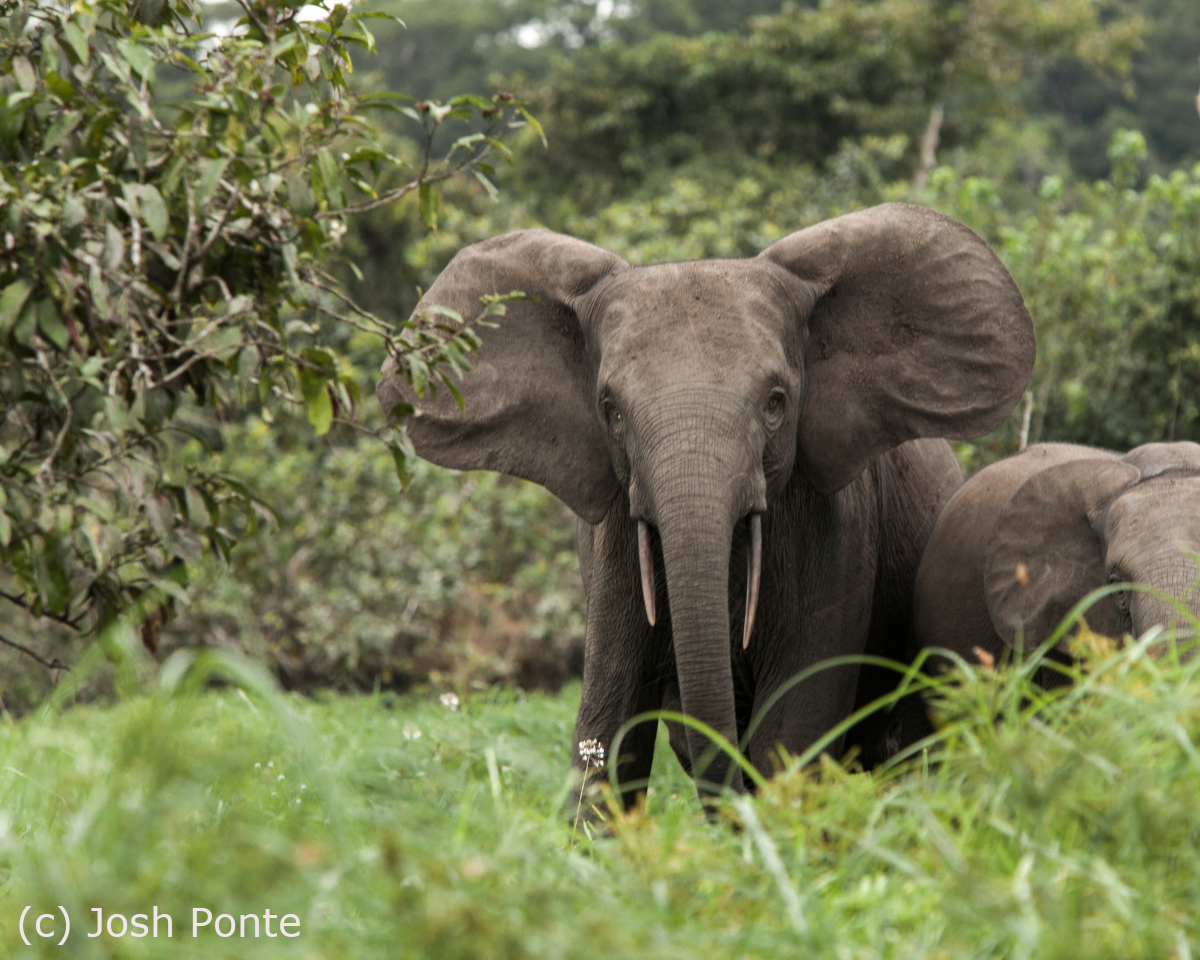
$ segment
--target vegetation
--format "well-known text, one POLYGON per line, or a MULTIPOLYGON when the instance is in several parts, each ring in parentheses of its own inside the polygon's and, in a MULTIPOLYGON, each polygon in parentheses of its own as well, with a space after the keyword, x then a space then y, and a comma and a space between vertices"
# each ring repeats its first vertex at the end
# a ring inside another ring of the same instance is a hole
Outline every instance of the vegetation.
MULTIPOLYGON (((358 10, 303 22, 285 5, 250 9, 278 38, 269 48, 241 6, 212 6, 212 20, 245 35, 202 41, 188 2, 67 8, 16 29, 31 7, 10 0, 5 196, 13 241, 3 281, 9 318, 3 429, 3 573, 0 636, 35 653, 49 670, 10 647, 0 652, 5 703, 18 712, 34 706, 99 632, 116 660, 140 637, 160 654, 199 642, 238 650, 269 665, 286 686, 401 689, 427 680, 460 687, 506 679, 551 688, 576 664, 584 606, 572 556, 573 520, 549 495, 526 484, 420 469, 421 488, 402 495, 393 471, 412 472, 406 445, 380 418, 369 389, 387 350, 423 351, 417 374, 468 362, 471 334, 454 324, 403 332, 418 296, 461 245, 538 223, 597 242, 636 262, 753 254, 789 231, 868 204, 900 199, 932 205, 974 226, 1000 253, 1027 296, 1040 336, 1028 436, 1124 448, 1153 439, 1197 439, 1197 182, 1181 132, 1168 146, 1156 109, 1200 135, 1194 104, 1179 94, 1200 59, 1171 0, 890 0, 791 4, 656 0, 643 4, 410 0, 375 11, 401 13, 406 26, 358 10), (470 97, 423 112, 386 90, 442 97, 503 82, 537 102, 551 149, 528 126, 511 139, 516 167, 489 171, 487 134, 508 132, 516 100, 470 97), (199 268, 177 266, 188 236, 188 210, 208 220, 199 268), (1084 133, 1100 180, 1078 175, 1084 133), (1110 106, 1083 108, 1083 87, 1110 106), (1148 137, 1113 124, 1145 121, 1148 137), (420 185, 459 168, 471 176, 420 185)), ((968 470, 1017 449, 1022 409, 993 435, 957 448, 968 470)), ((94 673, 80 696, 112 693, 117 671, 94 673)))
MULTIPOLYGON (((1196 796, 1200 783, 1200 658, 1150 657, 1150 637, 1119 650, 1084 630, 1075 686, 1047 694, 1028 684, 1034 665, 969 670, 937 681, 938 742, 886 771, 793 761, 751 801, 730 799, 710 822, 662 737, 645 806, 577 829, 565 804, 584 610, 570 512, 535 485, 415 464, 370 397, 374 374, 390 350, 425 380, 467 366, 474 335, 450 316, 408 320, 420 293, 461 246, 515 228, 543 224, 607 246, 633 262, 754 254, 787 232, 887 199, 926 203, 968 223, 993 245, 1023 288, 1039 333, 1027 438, 1127 447, 1151 440, 1200 439, 1200 116, 1200 43, 1192 0, 735 0, 387 0, 303 20, 295 2, 212 5, 206 26, 190 0, 53 4, 0 1, 0 592, 0 917, 0 944, 31 958, 60 950, 37 938, 20 952, 20 910, 71 910, 73 951, 95 957, 694 957, 1192 957, 1200 947, 1196 796), (300 937, 247 940, 190 935, 191 908, 300 917, 300 937), (92 933, 94 907, 129 918, 156 905, 174 916, 173 942, 92 933), (516 97, 537 105, 548 149, 516 97), (511 148, 511 171, 490 163, 511 148)), ((968 470, 1018 449, 1021 409, 998 432, 957 449, 968 470)))
POLYGON ((573 829, 563 808, 576 686, 561 696, 523 695, 503 688, 462 697, 456 709, 432 695, 319 698, 317 701, 277 693, 267 678, 213 653, 188 662, 181 653, 165 668, 157 690, 130 697, 115 708, 54 709, 0 729, 0 869, 5 879, 0 939, 17 946, 15 956, 55 956, 59 948, 32 936, 31 916, 62 904, 73 914, 70 946, 95 957, 1185 957, 1200 948, 1195 794, 1200 787, 1200 660, 1153 659, 1141 643, 1116 652, 1092 634, 1076 686, 1047 696, 1027 682, 1034 663, 1021 670, 979 670, 942 687, 942 747, 902 769, 863 775, 828 762, 801 770, 793 763, 752 801, 728 802, 715 823, 703 815, 663 736, 645 807, 608 825, 573 829), (191 938, 191 909, 210 908, 213 916, 294 912, 301 936, 293 940, 191 938), (172 914, 176 928, 169 947, 162 940, 83 936, 95 930, 93 908, 128 918, 153 906, 172 914), (35 946, 20 949, 17 919, 26 904, 33 905, 25 926, 35 946), (213 671, 235 684, 218 691, 201 691, 213 671))
MULTIPOLYGON (((351 90, 349 47, 374 48, 366 14, 335 6, 323 20, 303 21, 295 4, 248 3, 234 35, 221 39, 202 34, 192 0, 129 4, 112 0, 68 6, 9 0, 1 4, 0 215, 5 227, 0 273, 0 333, 6 345, 0 360, 0 596, 31 614, 95 635, 115 659, 126 654, 136 628, 153 649, 156 627, 187 599, 188 566, 207 549, 228 559, 233 543, 271 513, 246 482, 199 459, 171 462, 172 442, 188 435, 217 446, 217 420, 253 402, 268 420, 286 404, 302 405, 317 436, 328 432, 335 420, 352 422, 360 397, 360 375, 322 337, 322 330, 348 328, 378 337, 382 350, 398 357, 419 387, 465 369, 477 340, 461 318, 436 317, 389 325, 352 302, 329 271, 350 217, 415 193, 426 224, 436 225, 440 182, 468 172, 484 179, 491 153, 505 150, 498 137, 524 109, 512 96, 458 98, 452 105, 403 105, 403 95, 351 90), (366 115, 371 108, 393 109, 415 122, 428 149, 411 166, 386 148, 366 115), (445 155, 431 159, 427 145, 443 122, 474 121, 445 155)), ((406 476, 414 459, 403 434, 377 430, 406 476)))

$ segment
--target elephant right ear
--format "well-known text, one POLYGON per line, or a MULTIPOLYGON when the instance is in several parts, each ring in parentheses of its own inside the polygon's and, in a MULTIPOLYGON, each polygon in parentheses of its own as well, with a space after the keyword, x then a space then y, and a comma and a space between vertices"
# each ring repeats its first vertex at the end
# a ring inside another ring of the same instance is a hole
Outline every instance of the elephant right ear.
POLYGON ((573 304, 603 278, 628 267, 621 258, 599 247, 543 229, 515 231, 465 248, 457 254, 424 296, 424 310, 436 305, 454 310, 469 324, 481 313, 481 296, 519 291, 537 300, 508 302, 505 315, 493 318, 497 326, 474 328, 482 343, 474 367, 458 385, 466 404, 462 412, 446 389, 439 390, 435 401, 418 397, 392 357, 385 362, 376 392, 386 416, 401 402, 413 404, 418 413, 408 421, 408 432, 420 457, 440 465, 458 469, 488 469, 527 479, 544 486, 587 522, 598 523, 620 490, 598 419, 592 407, 591 371, 585 355, 585 340, 573 304))
MULTIPOLYGON (((1084 458, 1046 469, 1027 480, 1001 509, 987 547, 984 572, 984 588, 992 624, 1003 640, 1012 646, 1022 630, 1027 651, 1046 639, 1081 598, 1107 582, 1105 549, 1096 522, 1112 499, 1141 476, 1137 468, 1125 462, 1084 458)), ((1112 595, 1097 601, 1084 616, 1093 631, 1118 637, 1123 629, 1120 612, 1112 595)))

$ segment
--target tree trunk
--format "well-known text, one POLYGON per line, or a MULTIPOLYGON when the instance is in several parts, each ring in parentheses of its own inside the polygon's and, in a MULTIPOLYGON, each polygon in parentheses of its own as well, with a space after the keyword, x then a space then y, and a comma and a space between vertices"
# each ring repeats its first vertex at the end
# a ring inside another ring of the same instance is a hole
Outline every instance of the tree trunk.
POLYGON ((932 107, 928 123, 921 142, 918 168, 913 180, 913 189, 922 190, 927 186, 930 174, 936 163, 936 154, 940 137, 940 131, 944 118, 944 103, 940 99, 932 107))

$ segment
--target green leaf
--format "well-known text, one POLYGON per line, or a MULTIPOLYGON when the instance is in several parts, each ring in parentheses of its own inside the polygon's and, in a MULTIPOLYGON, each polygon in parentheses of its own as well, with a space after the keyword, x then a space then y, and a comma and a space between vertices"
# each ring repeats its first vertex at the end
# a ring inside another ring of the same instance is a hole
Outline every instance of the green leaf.
POLYGON ((314 428, 316 435, 321 436, 328 432, 332 423, 332 401, 327 389, 329 378, 317 372, 304 368, 300 368, 301 391, 305 401, 307 418, 314 428))
POLYGON ((293 213, 300 217, 309 217, 314 210, 314 199, 313 194, 304 178, 298 173, 292 172, 287 177, 287 192, 289 205, 293 213))
POLYGON ((213 519, 201 491, 194 486, 188 485, 184 490, 187 518, 190 524, 202 529, 212 525, 213 519))
POLYGON ((0 336, 7 335, 17 319, 31 291, 30 285, 23 279, 17 279, 6 287, 0 297, 0 336))
POLYGON ((541 125, 539 121, 535 118, 524 108, 518 106, 517 111, 535 131, 541 139, 544 147, 548 147, 548 143, 541 125))
POLYGON ((323 388, 310 400, 306 401, 306 414, 317 436, 322 436, 330 430, 333 416, 332 401, 327 389, 323 388))
POLYGON ((430 183, 422 182, 418 189, 420 217, 429 229, 436 231, 441 198, 439 192, 431 187, 430 183))
POLYGON ((276 58, 290 50, 299 43, 301 39, 297 33, 289 32, 274 45, 271 51, 271 57, 276 58))
POLYGON ((28 93, 35 92, 37 85, 37 77, 33 67, 28 58, 24 56, 17 56, 12 59, 12 68, 13 74, 22 90, 28 93))
POLYGON ((219 181, 229 160, 223 158, 217 159, 203 158, 198 163, 200 170, 200 180, 195 193, 195 202, 199 211, 215 193, 219 185, 219 181))
POLYGON ((304 349, 300 352, 301 357, 315 368, 316 375, 326 380, 330 380, 338 377, 338 367, 337 358, 329 349, 317 347, 304 349))
POLYGON ((84 115, 81 111, 72 111, 63 114, 49 129, 43 142, 43 150, 50 152, 69 136, 83 119, 84 115))
POLYGON ((461 393, 449 379, 443 376, 442 380, 444 384, 449 390, 454 398, 458 408, 461 411, 465 409, 465 401, 461 393))
POLYGON ((89 272, 88 288, 91 294, 94 307, 102 319, 108 320, 112 314, 108 288, 99 268, 94 265, 89 272))
POLYGON ((12 532, 10 519, 4 511, 0 510, 0 546, 6 547, 10 544, 12 532))
POLYGON ((80 66, 87 66, 89 59, 89 46, 87 36, 75 20, 70 20, 64 27, 64 35, 71 49, 75 54, 80 66))
POLYGON ((394 465, 402 490, 406 490, 411 482, 415 465, 418 459, 405 431, 402 428, 394 433, 400 437, 400 442, 388 445, 393 459, 394 465))
POLYGON ((490 199, 494 202, 499 200, 499 194, 497 188, 478 170, 474 170, 473 174, 475 178, 485 189, 490 199))
POLYGON ((117 48, 123 58, 138 75, 144 76, 152 67, 154 63, 154 57, 151 51, 131 38, 117 42, 117 48))
POLYGON ((463 319, 460 313, 454 309, 439 305, 430 305, 424 307, 425 313, 444 316, 454 321, 459 324, 463 324, 463 319))
POLYGON ((325 150, 318 155, 318 163, 324 184, 325 195, 331 209, 336 210, 345 206, 345 201, 340 182, 340 172, 336 159, 331 151, 325 150))
POLYGON ((38 302, 38 326, 41 331, 59 350, 66 351, 69 343, 67 331, 60 318, 56 304, 52 299, 46 298, 38 302))
POLYGON ((481 110, 486 110, 491 109, 495 106, 488 98, 474 94, 464 94, 453 97, 449 102, 452 105, 469 105, 481 110))
POLYGON ((363 36, 365 48, 371 52, 375 52, 375 37, 366 26, 361 21, 361 17, 355 15, 352 20, 363 36))
POLYGON ((413 385, 414 391, 418 397, 424 397, 429 386, 427 365, 416 354, 410 354, 407 358, 409 370, 409 378, 413 385))
POLYGON ((144 184, 141 188, 141 213, 144 220, 157 240, 162 241, 166 235, 169 225, 169 218, 166 205, 157 188, 152 184, 144 184))

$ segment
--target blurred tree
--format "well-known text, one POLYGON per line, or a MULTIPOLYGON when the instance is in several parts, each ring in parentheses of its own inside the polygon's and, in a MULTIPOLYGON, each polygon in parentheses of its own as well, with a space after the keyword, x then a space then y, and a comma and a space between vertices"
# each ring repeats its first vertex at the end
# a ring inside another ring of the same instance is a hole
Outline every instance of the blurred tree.
POLYGON ((1147 24, 1143 49, 1133 57, 1131 73, 1126 77, 1100 78, 1071 61, 1053 62, 1035 84, 1028 100, 1030 111, 1051 113, 1062 118, 1064 146, 1077 173, 1092 180, 1108 176, 1110 163, 1106 147, 1115 130, 1124 126, 1142 130, 1148 141, 1150 169, 1162 172, 1200 159, 1200 118, 1196 114, 1196 93, 1200 85, 1200 18, 1195 0, 1130 0, 1129 8, 1137 11, 1147 24))
POLYGON ((738 30, 750 16, 779 11, 781 0, 572 0, 377 0, 371 8, 397 16, 405 25, 380 26, 377 36, 389 54, 373 64, 389 89, 405 89, 420 97, 445 99, 462 91, 486 92, 501 82, 512 89, 544 78, 554 58, 605 41, 628 45, 646 40, 658 32, 688 36, 714 30, 738 30))
POLYGON ((624 193, 659 170, 695 164, 728 166, 744 156, 823 164, 847 139, 901 133, 909 137, 908 173, 932 166, 939 146, 969 143, 979 138, 998 115, 1017 115, 1022 110, 1019 81, 1032 64, 1058 60, 1078 62, 1095 71, 1125 72, 1145 26, 1139 17, 1110 15, 1107 0, 827 0, 814 8, 789 5, 779 14, 751 19, 746 31, 687 38, 659 35, 639 45, 600 44, 557 62, 539 94, 555 143, 553 162, 535 156, 521 174, 542 193, 568 193, 587 209, 624 193))
MULTIPOLYGON (((461 97, 443 108, 388 93, 355 93, 348 84, 351 45, 372 49, 371 17, 337 5, 316 20, 302 20, 298 3, 246 0, 232 36, 204 36, 192 0, 82 1, 70 5, 0 1, 0 335, 6 345, 0 359, 0 596, 29 613, 97 635, 114 658, 132 643, 138 626, 148 646, 171 606, 187 602, 187 563, 209 549, 226 558, 234 541, 268 513, 246 482, 203 461, 171 461, 172 441, 192 435, 211 447, 220 445, 218 422, 227 412, 252 403, 267 417, 293 406, 304 409, 317 435, 354 418, 360 381, 351 364, 321 340, 323 329, 346 327, 369 333, 397 356, 419 387, 438 381, 453 391, 447 371, 469 369, 467 356, 479 341, 459 317, 419 317, 401 327, 380 321, 351 300, 329 274, 349 218, 413 193, 425 224, 436 225, 440 196, 435 185, 458 175, 491 173, 487 161, 524 107, 510 97, 461 97), (441 160, 419 151, 409 164, 384 148, 367 116, 370 108, 397 110, 416 124, 426 145, 443 123, 461 122, 463 135, 441 160), (173 75, 171 100, 161 97, 157 78, 173 75)), ((403 433, 378 426, 402 473, 412 461, 403 433)))
POLYGON ((827 0, 815 8, 788 6, 776 16, 754 18, 744 32, 683 38, 661 35, 634 47, 606 43, 559 61, 539 93, 556 147, 552 163, 538 158, 522 174, 545 190, 547 183, 591 204, 619 196, 654 171, 693 162, 727 164, 738 157, 771 157, 821 164, 847 139, 903 133, 910 139, 909 172, 919 169, 922 139, 930 168, 939 146, 969 143, 981 136, 996 115, 1020 113, 1019 79, 1035 61, 1075 60, 1095 71, 1125 71, 1144 27, 1139 17, 1105 17, 1106 0, 827 0))

